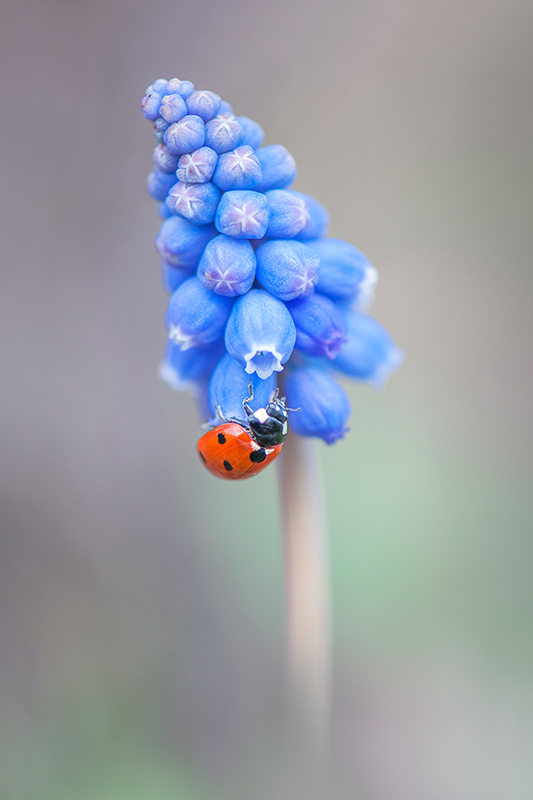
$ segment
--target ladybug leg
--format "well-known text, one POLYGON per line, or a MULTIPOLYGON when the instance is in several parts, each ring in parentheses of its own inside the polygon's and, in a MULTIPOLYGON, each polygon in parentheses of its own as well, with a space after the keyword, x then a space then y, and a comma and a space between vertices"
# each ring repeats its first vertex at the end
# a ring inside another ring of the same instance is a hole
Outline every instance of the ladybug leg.
POLYGON ((249 404, 254 399, 253 386, 252 381, 250 381, 248 386, 249 392, 249 396, 243 400, 243 409, 247 416, 252 415, 253 411, 249 404))
POLYGON ((221 407, 219 403, 215 403, 215 410, 217 414, 217 415, 222 422, 227 422, 231 421, 229 420, 223 415, 221 407))

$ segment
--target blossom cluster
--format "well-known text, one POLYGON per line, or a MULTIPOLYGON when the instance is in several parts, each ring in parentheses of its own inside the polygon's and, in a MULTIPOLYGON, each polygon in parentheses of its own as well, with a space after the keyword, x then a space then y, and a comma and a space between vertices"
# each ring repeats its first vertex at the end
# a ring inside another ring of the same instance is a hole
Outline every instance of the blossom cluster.
POLYGON ((383 327, 366 313, 372 301, 378 272, 360 251, 347 242, 327 237, 329 214, 317 199, 290 188, 298 174, 293 156, 281 145, 262 146, 264 130, 250 118, 235 115, 230 105, 212 91, 196 91, 191 81, 157 79, 147 90, 141 104, 142 114, 152 122, 157 142, 147 186, 164 219, 156 240, 164 287, 171 295, 166 318, 169 339, 159 375, 174 389, 191 391, 197 397, 201 414, 217 425, 216 405, 226 417, 243 418, 242 400, 247 397, 250 380, 254 390, 253 410, 266 405, 283 370, 283 390, 289 406, 300 411, 291 413, 291 427, 300 435, 321 437, 330 444, 344 435, 351 410, 347 394, 335 379, 337 373, 380 387, 404 357, 383 327))

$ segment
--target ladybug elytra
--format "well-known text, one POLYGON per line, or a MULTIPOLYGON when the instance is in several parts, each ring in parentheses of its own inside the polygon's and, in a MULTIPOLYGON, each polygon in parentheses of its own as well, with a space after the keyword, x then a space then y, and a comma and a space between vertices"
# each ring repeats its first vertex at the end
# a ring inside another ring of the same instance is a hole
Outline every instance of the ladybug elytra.
POLYGON ((253 411, 249 403, 253 400, 252 384, 249 386, 249 397, 243 401, 243 408, 247 419, 246 423, 235 418, 227 419, 223 416, 220 406, 216 406, 217 413, 223 423, 204 434, 197 443, 197 451, 206 469, 218 477, 227 480, 242 480, 255 476, 266 468, 279 454, 288 432, 288 411, 285 398, 279 398, 277 388, 266 408, 253 411))

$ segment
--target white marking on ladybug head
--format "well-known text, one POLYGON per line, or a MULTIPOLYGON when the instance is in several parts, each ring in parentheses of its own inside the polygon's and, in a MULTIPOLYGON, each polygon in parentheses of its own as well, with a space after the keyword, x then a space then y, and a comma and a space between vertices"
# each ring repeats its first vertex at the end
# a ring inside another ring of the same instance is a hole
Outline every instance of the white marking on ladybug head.
POLYGON ((258 420, 262 424, 266 422, 269 417, 269 416, 265 408, 261 408, 254 412, 254 418, 258 420))

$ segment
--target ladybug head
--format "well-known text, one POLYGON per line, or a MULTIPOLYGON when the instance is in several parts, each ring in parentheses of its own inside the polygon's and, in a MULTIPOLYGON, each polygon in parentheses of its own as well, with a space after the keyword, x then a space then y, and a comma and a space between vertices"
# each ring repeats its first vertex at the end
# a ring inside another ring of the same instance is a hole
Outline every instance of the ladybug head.
POLYGON ((277 388, 266 408, 261 408, 254 412, 250 409, 246 409, 249 427, 254 438, 262 447, 269 447, 281 444, 284 442, 288 433, 288 411, 285 398, 279 398, 277 388))

